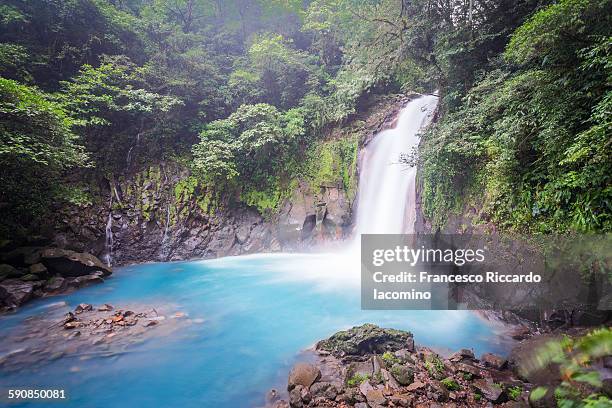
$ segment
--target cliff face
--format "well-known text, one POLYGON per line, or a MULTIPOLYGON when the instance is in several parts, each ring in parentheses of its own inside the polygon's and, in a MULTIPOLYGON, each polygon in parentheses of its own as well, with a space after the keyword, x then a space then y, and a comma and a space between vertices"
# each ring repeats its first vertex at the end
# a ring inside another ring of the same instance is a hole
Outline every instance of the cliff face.
POLYGON ((357 191, 359 151, 377 132, 392 125, 398 111, 407 101, 407 96, 395 95, 375 100, 345 124, 327 131, 323 140, 314 147, 302 176, 286 182, 287 187, 275 199, 275 204, 267 207, 267 200, 256 197, 250 200, 237 197, 223 197, 190 174, 188 164, 176 161, 155 163, 139 170, 118 176, 102 176, 93 172, 88 177, 89 182, 80 181, 85 198, 74 204, 58 208, 52 231, 54 244, 59 247, 94 254, 116 265, 145 262, 217 257, 259 252, 302 250, 342 239, 350 234, 354 199, 357 191))

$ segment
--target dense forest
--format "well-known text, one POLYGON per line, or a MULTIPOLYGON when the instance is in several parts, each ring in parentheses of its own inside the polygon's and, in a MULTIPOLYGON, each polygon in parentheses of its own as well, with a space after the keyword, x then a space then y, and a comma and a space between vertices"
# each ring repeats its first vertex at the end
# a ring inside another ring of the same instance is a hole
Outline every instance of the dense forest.
POLYGON ((419 158, 425 213, 437 225, 443 224, 447 214, 477 203, 479 220, 519 231, 609 231, 611 227, 611 157, 612 3, 608 0, 564 0, 556 2, 533 0, 266 0, 69 0, 7 0, 0 5, 0 209, 6 234, 27 227, 50 212, 53 204, 89 200, 74 175, 90 172, 108 177, 129 172, 150 162, 175 161, 187 164, 201 185, 221 196, 273 212, 297 175, 308 173, 308 159, 328 128, 346 122, 374 95, 407 92, 439 92, 441 102, 436 125, 426 133, 419 158))

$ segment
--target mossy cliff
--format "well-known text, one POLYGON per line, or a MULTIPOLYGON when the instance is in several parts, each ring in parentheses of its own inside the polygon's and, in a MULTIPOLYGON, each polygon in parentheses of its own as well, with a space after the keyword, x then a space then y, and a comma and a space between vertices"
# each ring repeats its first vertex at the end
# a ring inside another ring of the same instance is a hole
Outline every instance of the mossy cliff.
POLYGON ((173 260, 203 257, 207 258, 246 253, 300 249, 344 238, 350 233, 353 205, 357 192, 360 149, 380 130, 391 125, 398 111, 408 99, 404 95, 395 95, 375 100, 344 124, 326 130, 324 138, 309 148, 292 175, 277 176, 267 191, 241 189, 232 194, 222 193, 199 179, 191 172, 189 157, 147 165, 123 174, 92 175, 86 183, 73 184, 70 203, 58 209, 51 228, 55 243, 59 246, 104 256, 110 254, 114 265, 157 260, 173 260))

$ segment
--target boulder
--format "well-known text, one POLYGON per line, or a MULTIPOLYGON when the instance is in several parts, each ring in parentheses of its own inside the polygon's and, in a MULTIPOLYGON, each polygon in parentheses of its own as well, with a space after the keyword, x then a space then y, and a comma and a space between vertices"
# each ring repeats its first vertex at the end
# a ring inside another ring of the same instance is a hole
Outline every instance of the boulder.
POLYGON ((57 292, 61 291, 65 289, 66 283, 66 279, 62 277, 58 276, 55 276, 48 280, 44 288, 45 292, 57 292))
POLYGON ((326 382, 318 382, 313 384, 310 388, 310 394, 314 397, 322 397, 330 400, 334 400, 338 394, 338 390, 332 383, 326 382))
POLYGON ((414 373, 413 369, 405 365, 395 364, 391 367, 391 373, 395 379, 400 385, 405 386, 411 384, 414 380, 414 373))
POLYGON ((44 276, 48 274, 48 271, 46 267, 41 263, 36 263, 31 265, 30 264, 29 270, 30 274, 32 274, 40 276, 44 276))
POLYGON ((467 349, 462 349, 450 355, 449 360, 452 362, 460 362, 464 360, 474 360, 475 358, 474 354, 471 350, 467 349))
POLYGON ((378 389, 372 389, 367 392, 365 396, 368 404, 370 407, 375 408, 381 407, 386 404, 386 399, 384 395, 382 390, 378 389))
POLYGON ((0 283, 0 301, 5 305, 9 307, 16 307, 21 305, 31 298, 33 293, 34 284, 30 282, 25 282, 18 279, 7 279, 0 283))
POLYGON ((495 403, 501 403, 504 399, 504 395, 502 387, 494 383, 489 379, 479 379, 473 382, 473 386, 488 400, 495 403))
POLYGON ((320 377, 321 373, 318 367, 312 364, 308 363, 298 363, 294 365, 289 375, 288 382, 288 390, 290 391, 298 385, 308 388, 320 377))
POLYGON ((507 365, 507 360, 501 357, 491 353, 486 353, 481 356, 481 360, 484 365, 495 369, 500 370, 506 367, 507 365))
POLYGON ((104 264, 96 257, 88 253, 80 253, 73 251, 56 248, 47 248, 41 253, 42 262, 52 274, 58 274, 65 277, 78 277, 90 274, 96 272, 101 272, 103 276, 111 276, 112 270, 104 264))
POLYGON ((411 333, 399 330, 391 329, 384 329, 372 324, 365 324, 361 326, 357 326, 345 331, 341 331, 335 334, 328 339, 317 342, 316 349, 327 351, 336 357, 342 357, 354 355, 363 355, 371 353, 381 354, 387 351, 396 351, 402 349, 407 349, 414 352, 414 341, 411 333))
POLYGON ((103 273, 97 270, 96 272, 86 275, 73 278, 67 278, 67 285, 71 287, 78 288, 88 286, 92 284, 101 283, 104 281, 103 277, 103 273))
POLYGON ((1 280, 9 278, 16 278, 21 276, 23 274, 19 270, 12 266, 7 264, 0 264, 0 280, 1 280))

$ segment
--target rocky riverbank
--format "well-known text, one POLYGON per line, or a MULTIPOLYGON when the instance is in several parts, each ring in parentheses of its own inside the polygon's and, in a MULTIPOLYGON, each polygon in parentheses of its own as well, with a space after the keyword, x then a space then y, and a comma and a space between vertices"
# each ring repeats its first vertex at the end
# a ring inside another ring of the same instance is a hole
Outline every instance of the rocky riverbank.
POLYGON ((542 343, 539 335, 532 338, 519 327, 514 336, 526 341, 512 353, 510 360, 488 352, 477 358, 471 349, 463 349, 445 357, 426 347, 416 346, 411 333, 392 329, 383 329, 370 323, 334 334, 328 339, 318 342, 312 352, 312 362, 300 362, 293 367, 288 377, 287 395, 274 390, 267 394, 267 406, 277 408, 302 408, 325 407, 350 408, 411 407, 417 408, 504 407, 541 407, 554 406, 550 399, 530 400, 530 393, 538 384, 559 384, 558 371, 533 381, 535 377, 526 378, 518 373, 516 362, 526 357, 525 349, 533 353, 536 343, 542 343))
POLYGON ((200 319, 191 319, 184 313, 167 305, 139 305, 120 306, 105 304, 95 306, 90 304, 80 304, 71 310, 64 301, 49 306, 48 310, 27 319, 20 325, 0 336, 0 370, 7 371, 34 370, 42 365, 59 358, 77 358, 73 371, 78 370, 78 361, 93 357, 112 357, 127 352, 131 345, 142 343, 152 337, 166 336, 179 330, 190 324, 204 322, 200 319))
POLYGON ((0 249, 0 312, 12 310, 33 299, 37 298, 66 293, 79 288, 102 282, 112 274, 111 269, 92 254, 51 247, 41 246, 35 242, 28 246, 13 247, 9 243, 0 249))

